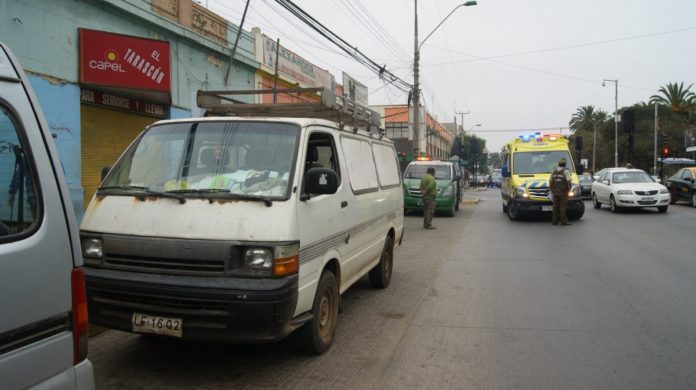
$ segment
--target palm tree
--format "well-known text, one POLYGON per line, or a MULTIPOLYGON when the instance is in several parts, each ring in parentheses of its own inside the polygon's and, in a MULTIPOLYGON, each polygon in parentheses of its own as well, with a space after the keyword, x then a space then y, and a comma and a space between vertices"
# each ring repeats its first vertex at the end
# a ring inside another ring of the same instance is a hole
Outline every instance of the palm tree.
POLYGON ((596 132, 597 126, 604 122, 608 119, 608 113, 602 110, 595 110, 594 106, 581 106, 572 116, 569 125, 573 132, 582 131, 591 131, 593 135, 592 171, 595 172, 596 148, 596 132))
POLYGON ((670 107, 672 112, 676 113, 682 116, 683 119, 689 121, 692 112, 696 104, 696 94, 689 89, 694 85, 692 84, 685 88, 683 82, 681 83, 669 83, 665 86, 660 87, 658 91, 661 95, 658 94, 651 96, 650 101, 652 104, 656 103, 670 107))

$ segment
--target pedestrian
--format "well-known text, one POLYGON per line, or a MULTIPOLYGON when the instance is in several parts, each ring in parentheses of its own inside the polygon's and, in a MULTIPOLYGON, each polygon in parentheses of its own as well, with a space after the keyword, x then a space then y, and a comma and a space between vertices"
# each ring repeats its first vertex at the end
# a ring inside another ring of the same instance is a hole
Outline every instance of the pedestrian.
POLYGON ((572 176, 570 172, 566 167, 566 160, 562 157, 558 163, 558 167, 551 172, 550 179, 550 188, 553 195, 552 224, 556 225, 560 222, 561 225, 570 225, 567 221, 566 209, 568 197, 572 182, 572 176))
POLYGON ((434 177, 435 173, 435 169, 432 167, 428 167, 426 173, 422 178, 420 184, 420 189, 422 197, 424 217, 424 223, 423 227, 426 229, 436 229, 432 224, 432 219, 435 209, 435 200, 437 192, 437 185, 434 177))
POLYGON ((628 162, 627 164, 626 162, 625 168, 628 169, 633 169, 633 167, 632 163, 628 162))

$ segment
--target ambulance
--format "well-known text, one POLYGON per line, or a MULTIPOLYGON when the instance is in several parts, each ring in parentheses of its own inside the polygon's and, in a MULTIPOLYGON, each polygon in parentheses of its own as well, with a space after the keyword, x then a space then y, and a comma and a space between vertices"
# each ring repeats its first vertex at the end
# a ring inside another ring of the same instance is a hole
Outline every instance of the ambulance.
POLYGON ((542 134, 537 132, 532 134, 524 134, 512 140, 503 147, 503 164, 502 171, 503 179, 501 188, 502 204, 502 210, 512 220, 517 220, 523 215, 547 213, 552 211, 552 196, 550 192, 549 181, 551 171, 558 166, 559 159, 564 158, 567 162, 567 168, 572 172, 572 184, 567 205, 567 215, 570 220, 578 220, 583 216, 585 209, 581 194, 578 175, 583 173, 583 166, 578 164, 576 173, 574 162, 570 152, 567 139, 560 134, 542 134))

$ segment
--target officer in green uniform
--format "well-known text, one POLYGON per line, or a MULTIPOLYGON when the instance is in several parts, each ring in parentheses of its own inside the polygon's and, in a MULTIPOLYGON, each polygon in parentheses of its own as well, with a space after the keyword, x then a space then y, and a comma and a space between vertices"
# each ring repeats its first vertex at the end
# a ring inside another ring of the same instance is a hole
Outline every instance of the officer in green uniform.
POLYGON ((570 172, 566 167, 566 160, 562 157, 558 163, 558 167, 551 172, 550 179, 550 188, 553 195, 552 224, 556 226, 559 222, 559 213, 560 215, 560 225, 570 225, 567 221, 566 210, 569 192, 571 188, 572 180, 572 176, 570 172))
POLYGON ((437 185, 434 176, 436 170, 432 167, 428 167, 425 175, 422 177, 420 185, 424 210, 424 229, 434 229, 436 228, 431 224, 435 209, 435 200, 437 192, 437 185))

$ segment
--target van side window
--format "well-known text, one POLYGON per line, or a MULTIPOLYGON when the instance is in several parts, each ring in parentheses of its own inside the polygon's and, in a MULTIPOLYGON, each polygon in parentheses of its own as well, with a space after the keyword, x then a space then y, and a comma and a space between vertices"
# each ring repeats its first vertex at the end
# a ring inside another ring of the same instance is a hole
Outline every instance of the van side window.
POLYGON ((24 143, 20 138, 17 125, 9 111, 0 106, 0 238, 20 234, 29 230, 35 225, 38 217, 38 206, 37 202, 38 190, 35 181, 35 168, 24 143))
POLYGON ((340 181, 341 176, 338 161, 338 156, 334 145, 332 135, 325 133, 315 133, 317 132, 311 134, 308 142, 305 160, 305 172, 312 168, 330 168, 336 172, 340 181))
POLYGON ((399 185, 400 181, 399 167, 397 161, 395 152, 393 148, 389 146, 375 143, 373 146, 373 152, 379 180, 382 188, 387 188, 399 185))
POLYGON ((367 192, 378 190, 378 181, 376 169, 371 146, 369 142, 349 137, 342 137, 341 142, 343 149, 349 178, 353 192, 357 194, 367 192))

